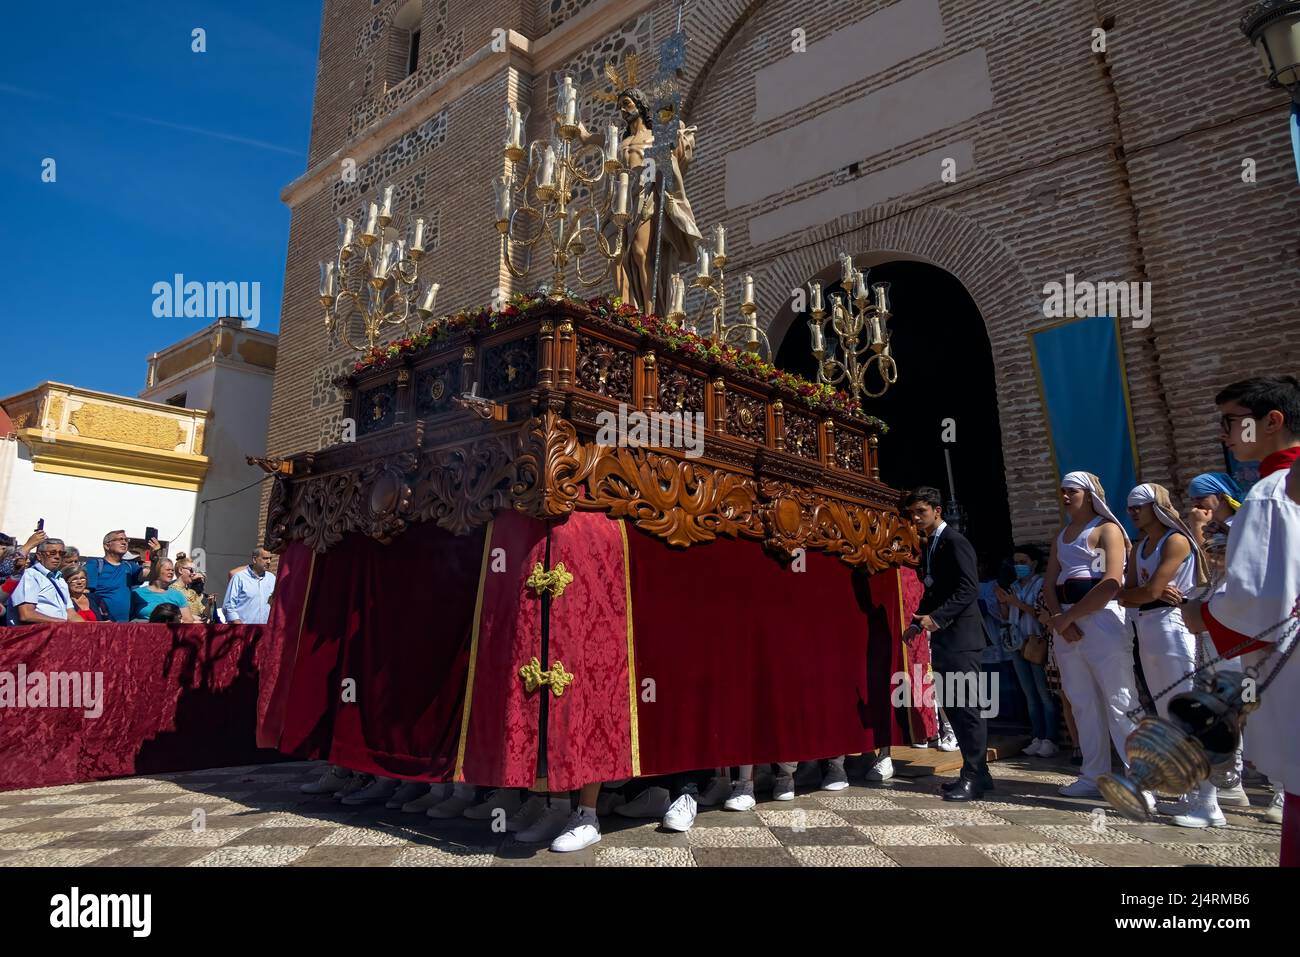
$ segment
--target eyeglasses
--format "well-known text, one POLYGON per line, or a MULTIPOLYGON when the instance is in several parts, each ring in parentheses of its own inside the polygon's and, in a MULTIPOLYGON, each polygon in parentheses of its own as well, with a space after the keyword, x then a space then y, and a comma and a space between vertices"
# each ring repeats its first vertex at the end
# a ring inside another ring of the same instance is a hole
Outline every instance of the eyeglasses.
POLYGON ((60 549, 45 549, 42 554, 49 556, 61 556, 65 554, 64 550, 60 549))
POLYGON ((1250 418, 1250 414, 1225 414, 1220 417, 1219 422, 1220 430, 1224 433, 1230 433, 1233 421, 1250 418))
POLYGON ((107 544, 112 544, 120 542, 127 542, 130 540, 124 536, 122 537, 115 538, 107 540, 107 544))

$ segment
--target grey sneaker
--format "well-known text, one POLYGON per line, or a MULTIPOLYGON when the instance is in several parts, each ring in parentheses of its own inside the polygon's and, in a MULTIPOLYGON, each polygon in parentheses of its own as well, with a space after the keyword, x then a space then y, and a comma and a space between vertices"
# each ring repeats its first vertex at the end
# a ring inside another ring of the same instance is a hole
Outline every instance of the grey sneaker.
POLYGON ((1264 819, 1270 823, 1281 824, 1283 817, 1283 811, 1284 793, 1279 787, 1274 793, 1272 800, 1264 815, 1264 819))

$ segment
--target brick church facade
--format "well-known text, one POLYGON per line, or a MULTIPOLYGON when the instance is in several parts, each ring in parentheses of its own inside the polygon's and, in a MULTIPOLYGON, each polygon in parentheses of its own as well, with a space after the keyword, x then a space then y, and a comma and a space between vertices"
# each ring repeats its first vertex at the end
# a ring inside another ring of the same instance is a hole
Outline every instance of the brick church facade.
MULTIPOLYGON (((950 389, 959 488, 983 469, 1000 469, 1014 539, 1046 540, 1058 525, 1057 478, 1027 334, 1044 324, 1044 284, 1079 280, 1151 283, 1150 323, 1118 322, 1140 480, 1167 484, 1178 498, 1192 474, 1221 466, 1212 396, 1227 381, 1265 372, 1295 372, 1300 348, 1300 192, 1286 136, 1286 95, 1266 88, 1257 59, 1236 27, 1243 8, 1217 0, 690 0, 683 21, 688 38, 683 119, 700 130, 686 188, 702 231, 727 226, 730 277, 751 272, 774 353, 795 323, 790 290, 838 275, 836 252, 843 248, 863 266, 916 262, 959 282, 970 308, 902 311, 906 291, 896 288, 896 324, 910 323, 940 350, 952 335, 974 336, 988 355, 971 365, 991 396, 986 408, 966 403, 960 383, 950 389), (984 426, 979 448, 960 447, 966 413, 984 426)), ((398 222, 423 215, 433 232, 430 257, 442 290, 438 311, 491 302, 495 290, 534 288, 546 275, 515 283, 501 265, 490 183, 502 171, 506 100, 530 107, 529 137, 543 136, 554 72, 574 71, 599 130, 612 114, 604 65, 611 60, 624 75, 632 53, 642 82, 654 74, 657 47, 677 26, 676 0, 325 0, 308 169, 281 194, 292 212, 268 452, 273 455, 318 448, 339 440, 341 401, 331 381, 354 361, 350 349, 327 342, 316 295, 317 262, 334 255, 339 217, 356 214, 386 183, 396 186, 398 222)), ((906 455, 910 443, 939 443, 941 409, 933 420, 918 421, 901 405, 893 409, 894 455, 906 455)), ((900 375, 925 383, 925 355, 900 357, 900 375)))

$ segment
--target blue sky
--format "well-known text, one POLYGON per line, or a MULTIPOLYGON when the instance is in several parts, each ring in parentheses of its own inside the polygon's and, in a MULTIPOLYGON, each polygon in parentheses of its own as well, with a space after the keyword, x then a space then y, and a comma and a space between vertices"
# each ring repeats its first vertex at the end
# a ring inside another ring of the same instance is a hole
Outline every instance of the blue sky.
POLYGON ((260 282, 260 330, 277 332, 290 213, 279 197, 280 189, 306 170, 322 0, 75 2, 7 5, 5 30, 0 32, 0 235, 7 261, 7 288, 0 301, 6 371, 0 379, 0 397, 49 380, 133 396, 144 387, 147 355, 209 324, 208 318, 155 318, 153 285, 181 273, 187 281, 260 282), (205 29, 207 52, 192 52, 192 29, 205 29), (44 159, 56 160, 56 182, 41 182, 44 159))

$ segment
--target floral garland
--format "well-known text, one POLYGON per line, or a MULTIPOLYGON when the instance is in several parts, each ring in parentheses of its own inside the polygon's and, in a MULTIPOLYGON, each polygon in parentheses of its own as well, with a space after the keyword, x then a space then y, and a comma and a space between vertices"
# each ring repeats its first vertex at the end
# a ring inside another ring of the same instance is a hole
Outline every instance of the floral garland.
MULTIPOLYGON (((883 434, 888 426, 878 418, 863 414, 859 401, 825 383, 813 383, 802 377, 782 370, 757 355, 691 332, 658 316, 644 315, 618 298, 602 296, 587 300, 567 298, 563 301, 587 307, 591 313, 645 336, 672 353, 708 360, 783 390, 814 410, 832 411, 876 425, 883 434)), ((365 352, 352 368, 354 372, 380 368, 408 353, 420 350, 466 331, 478 333, 490 332, 511 324, 535 309, 556 302, 548 297, 517 293, 499 310, 483 307, 429 320, 417 333, 365 352)))

